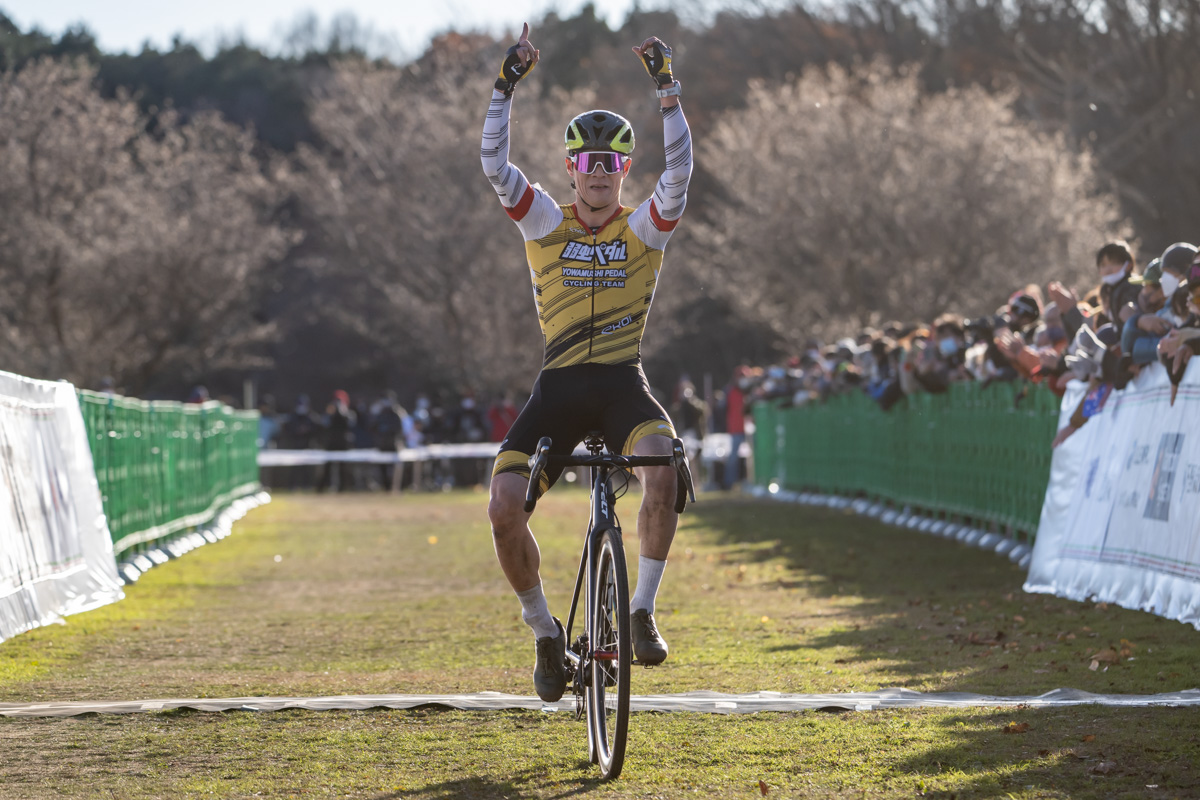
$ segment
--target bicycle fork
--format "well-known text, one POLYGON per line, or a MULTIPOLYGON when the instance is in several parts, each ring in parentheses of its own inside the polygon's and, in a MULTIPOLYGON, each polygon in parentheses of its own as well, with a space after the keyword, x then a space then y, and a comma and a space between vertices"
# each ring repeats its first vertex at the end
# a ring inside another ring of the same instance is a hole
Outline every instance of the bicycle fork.
MULTIPOLYGON (((587 610, 595 608, 596 595, 602 588, 595 585, 595 559, 597 554, 600 532, 616 526, 613 511, 615 499, 611 488, 607 469, 593 467, 593 503, 588 533, 588 541, 581 558, 566 629, 569 634, 574 628, 576 614, 582 594, 584 614, 583 632, 567 645, 567 677, 573 688, 576 701, 576 719, 582 719, 586 713, 585 700, 588 684, 592 679, 592 671, 619 659, 618 653, 612 650, 592 649, 596 643, 605 641, 598 631, 592 630, 598 621, 591 618, 587 610)), ((589 757, 594 760, 596 750, 592 732, 589 728, 589 757)))

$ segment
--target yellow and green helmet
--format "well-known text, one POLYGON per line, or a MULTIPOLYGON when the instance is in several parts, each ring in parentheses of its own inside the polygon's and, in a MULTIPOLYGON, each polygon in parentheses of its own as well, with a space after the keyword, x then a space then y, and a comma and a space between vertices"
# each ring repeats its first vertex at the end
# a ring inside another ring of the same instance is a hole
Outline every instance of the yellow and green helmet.
POLYGON ((568 124, 565 134, 565 145, 568 152, 573 153, 581 151, 613 151, 627 156, 632 154, 635 144, 634 132, 629 121, 620 115, 609 111, 597 109, 585 112, 577 116, 568 124))

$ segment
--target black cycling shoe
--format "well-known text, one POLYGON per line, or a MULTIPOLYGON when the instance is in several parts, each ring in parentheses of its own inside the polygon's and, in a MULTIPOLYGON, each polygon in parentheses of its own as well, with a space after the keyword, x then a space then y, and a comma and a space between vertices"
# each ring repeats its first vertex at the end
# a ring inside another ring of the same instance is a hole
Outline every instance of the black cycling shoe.
POLYGON ((554 620, 559 630, 558 637, 544 637, 536 639, 536 658, 534 674, 534 683, 537 694, 541 700, 548 703, 558 701, 564 694, 567 682, 566 675, 566 636, 561 621, 555 616, 554 620))
POLYGON ((653 616, 647 609, 637 609, 630 614, 631 630, 633 649, 636 660, 644 665, 654 665, 661 664, 667 658, 669 647, 657 630, 653 616))

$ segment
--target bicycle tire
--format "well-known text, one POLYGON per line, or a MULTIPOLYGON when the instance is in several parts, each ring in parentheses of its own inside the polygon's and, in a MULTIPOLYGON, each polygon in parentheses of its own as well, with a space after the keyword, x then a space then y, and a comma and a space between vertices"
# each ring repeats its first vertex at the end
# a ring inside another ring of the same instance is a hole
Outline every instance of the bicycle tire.
POLYGON ((624 551, 619 532, 611 529, 600 534, 593 563, 589 642, 593 656, 587 690, 587 715, 592 753, 604 779, 614 779, 620 774, 625 756, 629 717, 631 666, 633 658, 630 628, 628 576, 624 551))

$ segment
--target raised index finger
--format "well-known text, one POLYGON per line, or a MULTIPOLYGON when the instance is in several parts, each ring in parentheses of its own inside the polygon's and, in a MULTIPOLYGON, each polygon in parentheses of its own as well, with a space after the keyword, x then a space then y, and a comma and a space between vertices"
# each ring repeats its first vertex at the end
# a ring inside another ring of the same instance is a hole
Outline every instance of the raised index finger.
POLYGON ((526 21, 523 25, 523 29, 521 34, 519 38, 519 42, 528 42, 529 25, 526 21))

